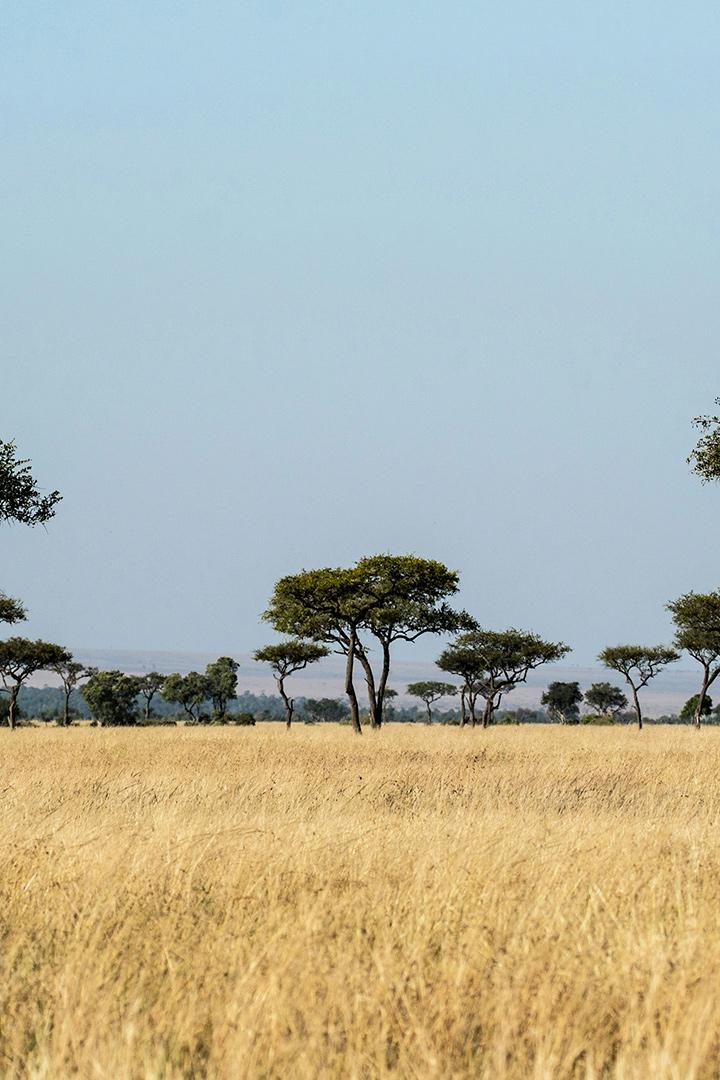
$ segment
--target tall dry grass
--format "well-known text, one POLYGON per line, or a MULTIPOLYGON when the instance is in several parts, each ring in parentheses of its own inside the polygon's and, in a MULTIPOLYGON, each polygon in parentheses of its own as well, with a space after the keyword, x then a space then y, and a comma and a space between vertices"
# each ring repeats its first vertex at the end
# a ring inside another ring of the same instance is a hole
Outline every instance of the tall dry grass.
POLYGON ((438 1077, 716 1077, 720 1064, 720 737, 715 731, 526 728, 466 731, 404 726, 356 739, 347 729, 298 727, 289 734, 273 725, 253 729, 33 730, 2 732, 0 923, 0 1074, 9 1077, 438 1077))

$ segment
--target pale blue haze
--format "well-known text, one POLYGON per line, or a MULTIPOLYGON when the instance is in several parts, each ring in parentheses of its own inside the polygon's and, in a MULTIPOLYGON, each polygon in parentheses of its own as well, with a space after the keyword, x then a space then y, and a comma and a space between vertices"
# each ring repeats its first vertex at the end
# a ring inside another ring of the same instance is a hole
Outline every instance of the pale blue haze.
POLYGON ((586 664, 610 641, 669 639, 664 601, 688 589, 717 588, 720 488, 702 488, 684 463, 694 438, 688 421, 720 393, 719 15, 715 3, 401 2, 22 2, 4 7, 0 64, 3 437, 15 437, 45 485, 60 487, 66 499, 47 530, 3 529, 1 586, 29 603, 27 631, 78 646, 247 652, 269 636, 256 620, 276 577, 306 566, 343 563, 385 549, 439 557, 462 571, 462 602, 492 628, 515 623, 574 644, 571 662, 586 664))

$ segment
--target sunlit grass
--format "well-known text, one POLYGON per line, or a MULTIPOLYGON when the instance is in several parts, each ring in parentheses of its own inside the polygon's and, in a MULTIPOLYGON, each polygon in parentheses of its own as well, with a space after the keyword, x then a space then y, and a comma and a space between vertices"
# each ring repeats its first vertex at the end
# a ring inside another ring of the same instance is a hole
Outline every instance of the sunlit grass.
POLYGON ((0 1075, 48 1077, 376 1077, 716 1077, 720 1054, 720 733, 679 729, 500 728, 486 732, 407 725, 356 738, 347 728, 261 725, 254 729, 2 730, 0 925, 0 1075))

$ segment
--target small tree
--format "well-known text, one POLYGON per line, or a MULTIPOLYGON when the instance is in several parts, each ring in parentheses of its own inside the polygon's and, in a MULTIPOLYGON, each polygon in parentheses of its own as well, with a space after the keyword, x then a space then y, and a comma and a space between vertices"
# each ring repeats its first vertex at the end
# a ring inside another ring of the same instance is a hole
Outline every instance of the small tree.
MULTIPOLYGON (((704 483, 720 479, 720 415, 706 415, 693 418, 693 425, 703 432, 696 446, 688 457, 688 461, 696 475, 700 476, 704 483)), ((720 397, 715 402, 720 406, 720 397)))
POLYGON ((680 720, 689 723, 695 723, 699 706, 701 710, 701 716, 707 717, 711 715, 713 711, 713 703, 711 698, 706 694, 700 706, 700 695, 696 694, 687 700, 684 704, 679 715, 680 720))
POLYGON ((600 653, 598 659, 606 667, 623 675, 631 688, 638 729, 642 730, 643 725, 641 708, 638 695, 639 690, 646 686, 665 666, 679 659, 679 653, 672 647, 660 646, 620 645, 613 647, 608 647, 600 653))
POLYGON ((139 678, 116 669, 103 671, 94 670, 80 691, 90 710, 93 718, 102 726, 131 726, 137 724, 137 700, 139 692, 139 678))
POLYGON ((461 702, 461 729, 468 723, 468 714, 471 727, 475 727, 477 722, 476 707, 480 683, 483 673, 481 659, 475 649, 465 641, 466 635, 462 635, 456 641, 445 648, 435 664, 444 672, 456 675, 463 680, 460 690, 461 702))
POLYGON ((628 706, 628 699, 624 692, 619 688, 607 682, 599 682, 591 685, 584 695, 585 702, 592 711, 606 718, 613 723, 619 713, 628 706))
POLYGON ((453 671, 464 680, 474 726, 475 718, 475 699, 479 696, 484 699, 483 728, 487 728, 493 721, 493 715, 500 705, 503 697, 525 681, 529 672, 544 664, 557 662, 571 650, 566 644, 545 641, 535 634, 512 629, 504 631, 477 630, 461 635, 451 647, 443 653, 437 664, 444 670, 453 671), (446 666, 449 660, 454 666, 446 666))
POLYGON ((456 685, 438 681, 426 680, 412 683, 407 686, 407 693, 422 700, 425 704, 427 712, 427 723, 432 724, 432 705, 446 696, 454 696, 458 689, 456 685))
POLYGON ((166 677, 162 689, 162 695, 167 702, 181 705, 191 723, 200 723, 202 718, 202 707, 210 696, 210 690, 206 676, 192 670, 185 676, 175 673, 166 677))
POLYGON ((143 718, 146 724, 149 722, 152 712, 151 706, 153 698, 161 691, 165 681, 165 676, 157 671, 149 672, 137 677, 139 694, 143 699, 143 718))
POLYGON ((317 661, 329 654, 329 648, 317 642, 291 639, 256 650, 254 657, 255 661, 268 663, 271 667, 277 687, 284 704, 286 719, 286 729, 290 729, 294 713, 294 700, 288 697, 285 688, 285 680, 291 675, 306 668, 309 664, 317 661))
POLYGON ((61 646, 39 640, 34 641, 19 637, 12 637, 4 641, 0 641, 0 678, 9 697, 8 712, 8 725, 11 730, 15 728, 17 699, 21 686, 34 673, 41 670, 49 670, 53 665, 71 660, 70 653, 61 646))
POLYGON ((205 674, 207 682, 208 693, 213 703, 214 717, 218 722, 225 723, 227 716, 227 706, 229 701, 237 697, 237 673, 239 665, 235 660, 226 655, 207 665, 205 674))
POLYGON ((697 701, 694 723, 696 727, 700 726, 702 716, 705 715, 704 702, 708 690, 720 674, 720 590, 706 594, 687 593, 667 605, 677 628, 675 642, 679 649, 687 651, 702 667, 702 681, 697 701))
POLYGON ((578 682, 561 682, 557 681, 551 683, 544 692, 541 699, 541 704, 547 708, 548 714, 553 721, 565 724, 577 724, 579 720, 579 706, 583 698, 578 682))
POLYGON ((71 721, 70 712, 70 699, 72 694, 78 686, 80 679, 93 675, 93 670, 87 671, 82 664, 72 659, 52 665, 51 670, 60 677, 62 685, 64 697, 63 714, 61 723, 63 727, 68 727, 71 721))

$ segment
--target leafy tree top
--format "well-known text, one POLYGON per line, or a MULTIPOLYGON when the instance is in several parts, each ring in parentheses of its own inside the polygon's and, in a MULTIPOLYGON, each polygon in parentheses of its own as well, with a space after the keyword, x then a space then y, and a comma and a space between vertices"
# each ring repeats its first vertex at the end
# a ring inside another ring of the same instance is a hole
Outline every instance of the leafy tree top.
POLYGON ((296 638, 266 646, 255 651, 254 660, 268 663, 278 675, 285 677, 305 668, 308 664, 318 661, 329 654, 328 648, 318 642, 301 640, 296 638))
POLYGON ((367 617, 369 610, 379 603, 375 597, 368 596, 362 587, 362 576, 356 569, 324 568, 282 577, 276 584, 268 608, 261 616, 278 631, 292 636, 346 645, 350 635, 356 633, 362 620, 367 617))
POLYGON ((71 661, 71 654, 61 646, 41 640, 32 640, 20 637, 12 637, 0 642, 0 676, 6 688, 9 681, 17 685, 36 671, 49 670, 55 665, 71 661))
POLYGON ((568 682, 556 681, 549 684, 542 696, 541 703, 546 706, 551 716, 571 719, 579 716, 579 706, 583 698, 578 682, 568 682))
POLYGON ((62 499, 58 490, 45 495, 41 495, 31 469, 31 462, 26 459, 17 459, 15 441, 0 441, 0 521, 13 521, 33 526, 47 521, 54 516, 57 503, 62 499))
POLYGON ((453 671, 474 684, 482 694, 507 692, 526 679, 528 673, 543 664, 557 662, 570 651, 570 647, 561 642, 550 642, 533 633, 510 628, 504 631, 495 631, 479 629, 460 635, 454 644, 442 654, 438 664, 443 670, 453 671))
POLYGON ((708 667, 720 661, 720 590, 705 594, 690 592, 667 604, 667 608, 671 613, 677 629, 675 641, 678 648, 686 651, 699 662, 708 667))
POLYGON ((608 682, 599 682, 591 685, 584 695, 586 703, 592 708, 605 715, 613 714, 627 707, 628 699, 622 690, 608 682))
POLYGON ((619 645, 605 648, 598 656, 599 661, 609 668, 623 674, 629 683, 636 689, 643 687, 665 666, 679 659, 679 654, 676 648, 665 646, 619 645))
POLYGON ((27 616, 26 610, 21 602, 17 600, 0 593, 0 622, 11 624, 25 620, 27 616))
MULTIPOLYGON (((688 463, 692 466, 693 472, 701 478, 704 483, 720 479, 720 415, 706 415, 693 418, 693 425, 702 432, 697 444, 688 458, 688 463)), ((715 402, 720 406, 720 397, 715 402)))
POLYGON ((421 680, 407 685, 407 693, 422 700, 427 704, 431 704, 445 696, 453 696, 457 693, 458 687, 454 684, 439 681, 429 680, 421 680))
POLYGON ((412 556, 377 555, 360 559, 352 568, 325 568, 287 576, 277 582, 269 606, 263 617, 281 633, 347 646, 349 638, 367 629, 386 645, 398 640, 413 641, 425 633, 455 632, 475 626, 468 613, 455 612, 444 602, 444 598, 457 592, 459 576, 439 562, 412 556))
POLYGON ((445 602, 446 598, 456 593, 459 586, 459 575, 441 562, 412 555, 400 556, 386 554, 367 557, 358 560, 356 567, 362 577, 362 588, 371 596, 377 598, 379 604, 371 606, 366 626, 377 638, 387 644, 400 640, 411 642, 428 633, 456 633, 474 628, 477 623, 465 612, 457 612, 445 602))

